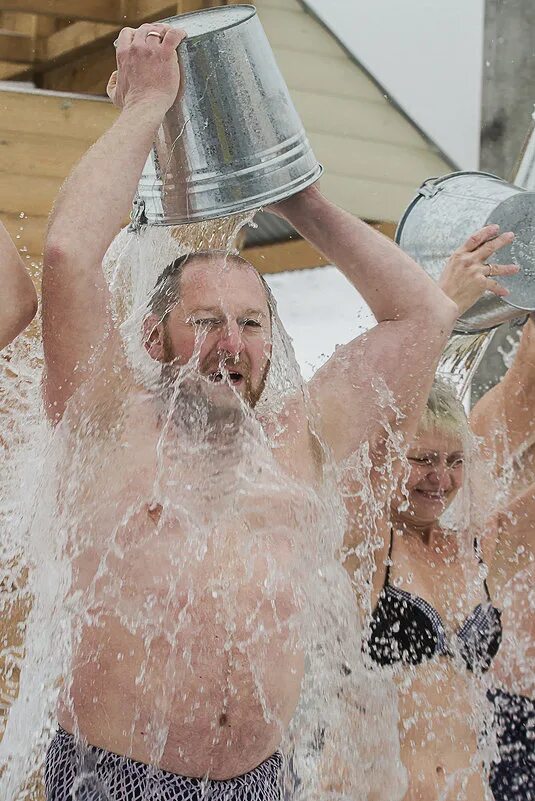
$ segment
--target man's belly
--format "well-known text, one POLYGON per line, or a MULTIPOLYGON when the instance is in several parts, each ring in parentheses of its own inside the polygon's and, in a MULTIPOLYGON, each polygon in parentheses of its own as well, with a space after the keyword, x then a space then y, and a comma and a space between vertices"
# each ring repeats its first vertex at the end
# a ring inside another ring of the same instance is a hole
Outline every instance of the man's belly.
POLYGON ((117 609, 97 602, 90 611, 95 623, 74 628, 79 646, 75 651, 70 693, 64 699, 58 722, 71 733, 76 726, 89 743, 181 775, 222 779, 233 777, 251 770, 276 751, 298 702, 303 672, 303 659, 293 636, 297 613, 290 590, 267 593, 255 570, 251 571, 251 585, 227 586, 228 594, 204 587, 193 597, 176 597, 173 603, 163 604, 160 593, 147 605, 147 584, 137 598, 134 586, 123 586, 117 609))

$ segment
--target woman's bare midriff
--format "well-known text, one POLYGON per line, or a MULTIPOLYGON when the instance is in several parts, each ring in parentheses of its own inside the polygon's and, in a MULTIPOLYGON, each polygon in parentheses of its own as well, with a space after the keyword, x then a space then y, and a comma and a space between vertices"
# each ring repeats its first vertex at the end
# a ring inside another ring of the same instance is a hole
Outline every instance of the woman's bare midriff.
POLYGON ((416 667, 411 681, 405 675, 400 682, 399 705, 401 758, 409 777, 409 789, 403 801, 452 801, 463 798, 467 801, 484 801, 488 796, 485 792, 486 778, 483 771, 483 761, 477 754, 479 732, 475 730, 477 714, 473 714, 474 703, 486 704, 482 687, 470 686, 474 679, 470 675, 462 676, 453 665, 449 665, 446 658, 416 667))

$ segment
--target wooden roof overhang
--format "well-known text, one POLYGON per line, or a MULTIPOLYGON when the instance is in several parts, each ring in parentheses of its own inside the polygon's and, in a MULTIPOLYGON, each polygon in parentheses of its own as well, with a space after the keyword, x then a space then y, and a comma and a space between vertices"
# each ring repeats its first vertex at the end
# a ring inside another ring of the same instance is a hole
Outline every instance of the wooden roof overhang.
POLYGON ((213 6, 227 5, 226 0, 114 0, 0 0, 0 80, 31 80, 38 88, 72 91, 91 92, 102 91, 102 75, 111 72, 115 56, 109 46, 117 36, 121 28, 127 26, 135 27, 145 22, 213 6))

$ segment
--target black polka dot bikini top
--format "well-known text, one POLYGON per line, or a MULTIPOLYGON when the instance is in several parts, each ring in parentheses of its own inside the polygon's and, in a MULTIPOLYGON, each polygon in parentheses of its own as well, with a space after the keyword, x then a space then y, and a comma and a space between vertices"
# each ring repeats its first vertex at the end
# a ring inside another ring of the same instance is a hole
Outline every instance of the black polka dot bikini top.
POLYGON ((459 653, 469 670, 482 673, 488 670, 499 648, 502 636, 501 612, 492 605, 486 581, 484 583, 488 601, 477 605, 455 633, 453 638, 449 638, 441 618, 435 609, 424 599, 390 584, 390 570, 393 542, 392 529, 385 581, 370 623, 370 635, 365 649, 374 662, 382 666, 391 665, 401 662, 411 665, 417 665, 436 656, 453 656, 459 653))

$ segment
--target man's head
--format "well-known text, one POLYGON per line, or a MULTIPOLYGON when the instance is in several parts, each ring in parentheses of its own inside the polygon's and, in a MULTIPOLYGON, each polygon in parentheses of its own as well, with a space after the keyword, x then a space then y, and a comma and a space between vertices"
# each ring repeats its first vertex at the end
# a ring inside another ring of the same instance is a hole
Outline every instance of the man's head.
POLYGON ((206 251, 179 258, 166 268, 159 278, 149 304, 149 313, 145 321, 145 348, 152 358, 166 364, 185 366, 195 354, 200 374, 222 393, 236 392, 251 406, 255 406, 264 388, 271 359, 271 309, 267 287, 252 265, 240 257, 216 251, 206 251))

